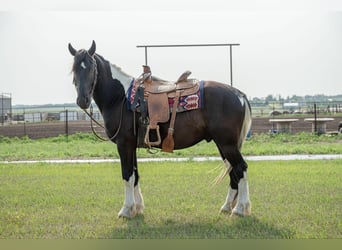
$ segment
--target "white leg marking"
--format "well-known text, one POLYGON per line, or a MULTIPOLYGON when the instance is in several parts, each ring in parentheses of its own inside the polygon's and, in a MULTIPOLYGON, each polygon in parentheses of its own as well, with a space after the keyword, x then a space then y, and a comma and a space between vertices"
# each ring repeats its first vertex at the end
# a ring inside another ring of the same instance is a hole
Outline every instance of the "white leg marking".
POLYGON ((234 208, 232 212, 234 214, 242 216, 250 215, 251 211, 251 207, 249 197, 249 192, 247 176, 247 172, 245 170, 244 172, 244 177, 240 179, 238 186, 238 191, 237 204, 234 208))
POLYGON ((132 218, 133 217, 136 215, 136 209, 134 197, 134 185, 135 179, 134 172, 131 177, 130 176, 129 181, 124 181, 125 191, 125 197, 124 204, 122 208, 118 214, 118 217, 132 218))
POLYGON ((139 185, 138 183, 138 185, 134 187, 134 196, 136 204, 136 210, 137 214, 142 214, 143 212, 144 206, 144 202, 139 185))
MULTIPOLYGON (((229 185, 228 192, 225 203, 223 205, 220 210, 220 212, 225 213, 230 213, 235 205, 236 203, 237 191, 238 190, 232 189, 229 185)), ((228 160, 226 159, 225 158, 224 163, 225 165, 227 169, 226 168, 225 174, 222 178, 225 176, 229 174, 232 169, 232 167, 228 160)))
POLYGON ((225 213, 230 213, 234 207, 236 203, 237 194, 237 190, 236 189, 232 189, 229 185, 228 192, 226 199, 226 200, 223 206, 221 207, 220 212, 225 213))

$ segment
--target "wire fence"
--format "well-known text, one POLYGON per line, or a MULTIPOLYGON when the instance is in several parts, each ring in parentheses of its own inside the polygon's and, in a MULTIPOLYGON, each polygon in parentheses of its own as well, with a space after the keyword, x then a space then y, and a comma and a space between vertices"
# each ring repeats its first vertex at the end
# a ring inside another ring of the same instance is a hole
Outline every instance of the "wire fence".
MULTIPOLYGON (((42 110, 35 108, 36 109, 24 110, 26 109, 18 110, 14 109, 13 115, 6 121, 11 124, 26 123, 31 123, 57 121, 63 122, 67 120, 68 121, 85 121, 90 119, 82 110, 69 110, 69 109, 50 111, 42 109, 42 110)), ((94 118, 98 120, 103 120, 100 112, 97 109, 94 113, 94 118)))
MULTIPOLYGON (((59 107, 57 108, 42 107, 38 108, 12 109, 12 114, 7 114, 0 124, 0 136, 13 137, 20 137, 27 136, 34 139, 36 138, 51 137, 62 135, 68 136, 78 132, 91 132, 90 123, 90 118, 80 109, 73 107, 59 107)), ((306 119, 329 118, 324 124, 326 132, 337 132, 342 125, 342 102, 321 102, 301 104, 297 103, 288 104, 286 103, 276 102, 265 104, 255 103, 251 102, 253 117, 253 122, 251 132, 256 133, 281 132, 277 127, 276 119, 293 119, 297 121, 291 122, 291 128, 289 132, 293 133, 304 132, 317 132, 317 124, 306 119)), ((96 120, 103 124, 103 119, 98 109, 94 109, 93 115, 96 120)), ((95 130, 103 135, 104 133, 103 129, 95 125, 95 130)))
POLYGON ((285 102, 264 102, 260 103, 251 101, 252 108, 254 117, 261 117, 276 116, 287 115, 291 116, 298 115, 309 115, 314 113, 324 115, 335 115, 342 114, 342 101, 326 102, 298 102, 294 103, 294 102, 289 103, 285 102))

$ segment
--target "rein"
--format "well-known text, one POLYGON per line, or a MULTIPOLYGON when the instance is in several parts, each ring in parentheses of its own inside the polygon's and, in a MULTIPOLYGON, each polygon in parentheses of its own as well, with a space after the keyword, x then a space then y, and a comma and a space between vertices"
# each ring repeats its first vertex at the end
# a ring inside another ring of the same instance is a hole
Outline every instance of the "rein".
POLYGON ((117 130, 112 137, 111 137, 107 139, 104 138, 97 133, 94 128, 93 123, 94 122, 103 129, 105 130, 105 127, 96 120, 93 116, 93 107, 91 103, 90 107, 90 112, 89 112, 85 109, 82 110, 87 114, 90 119, 91 127, 92 131, 97 138, 103 141, 107 141, 107 140, 111 141, 116 138, 121 128, 122 124, 123 112, 125 98, 124 96, 122 103, 120 111, 121 111, 120 114, 119 126, 117 130))
MULTIPOLYGON (((124 96, 121 107, 120 112, 121 110, 120 115, 119 126, 117 130, 112 137, 106 139, 101 136, 96 132, 94 128, 93 123, 94 122, 100 127, 105 130, 106 130, 104 126, 97 121, 93 116, 93 107, 91 103, 90 107, 90 111, 89 112, 85 109, 82 110, 87 114, 90 119, 91 127, 93 134, 99 139, 103 141, 107 141, 107 140, 111 141, 116 138, 121 128, 123 115, 123 110, 124 106, 125 96, 124 96)), ((93 62, 95 66, 94 68, 94 72, 95 74, 93 86, 91 94, 92 95, 95 89, 95 88, 97 81, 97 74, 98 74, 96 61, 94 57, 92 55, 91 57, 93 58, 93 62)))
POLYGON ((82 110, 87 114, 90 119, 91 127, 93 134, 99 139, 103 141, 107 141, 108 140, 104 138, 98 134, 95 130, 93 126, 93 122, 94 122, 99 126, 104 129, 105 129, 104 126, 97 121, 95 119, 93 116, 93 108, 92 103, 90 107, 90 112, 89 112, 85 109, 82 110))

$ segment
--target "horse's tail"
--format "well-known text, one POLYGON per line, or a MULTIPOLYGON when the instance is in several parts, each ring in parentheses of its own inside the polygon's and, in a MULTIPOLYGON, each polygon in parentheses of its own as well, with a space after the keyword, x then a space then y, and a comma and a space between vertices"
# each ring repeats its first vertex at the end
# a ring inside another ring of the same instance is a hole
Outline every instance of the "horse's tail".
POLYGON ((244 115, 244 119, 242 125, 242 127, 239 140, 239 149, 241 150, 242 145, 247 136, 250 131, 252 122, 252 113, 250 104, 246 96, 244 95, 243 97, 245 110, 244 115))

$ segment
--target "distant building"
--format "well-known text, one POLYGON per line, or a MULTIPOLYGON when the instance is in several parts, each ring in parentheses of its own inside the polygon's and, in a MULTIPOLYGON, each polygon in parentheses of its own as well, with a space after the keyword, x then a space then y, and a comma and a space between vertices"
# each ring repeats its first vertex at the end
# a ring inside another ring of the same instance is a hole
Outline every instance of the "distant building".
POLYGON ((291 109, 295 108, 298 108, 299 107, 299 103, 284 103, 283 106, 285 108, 293 108, 291 109))
POLYGON ((1 93, 0 96, 0 122, 3 123, 11 118, 12 114, 12 99, 11 94, 7 93, 1 93))
POLYGON ((293 112, 298 111, 298 110, 300 107, 299 103, 284 103, 283 106, 283 108, 288 110, 292 113, 293 112))

